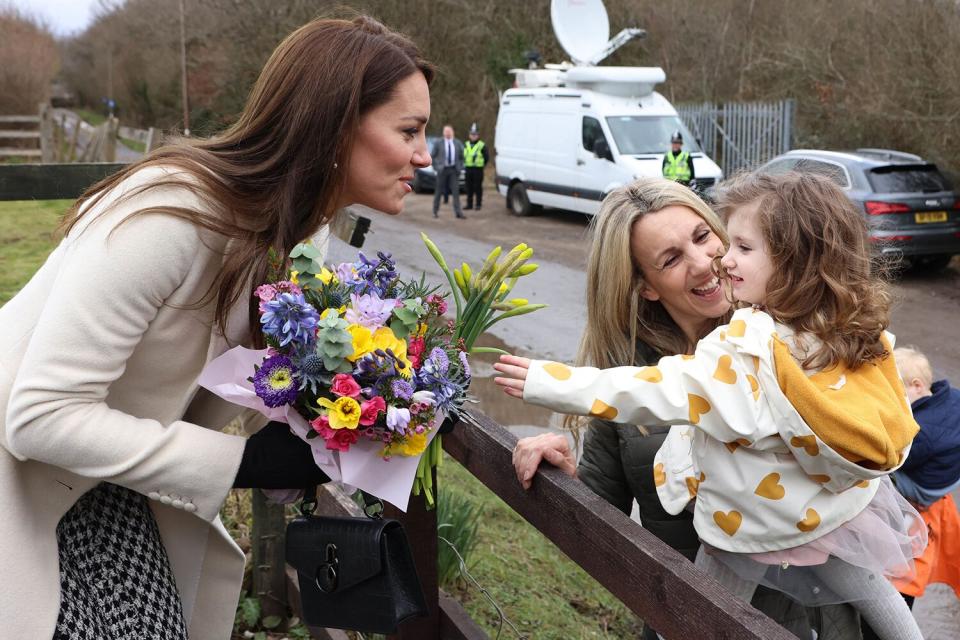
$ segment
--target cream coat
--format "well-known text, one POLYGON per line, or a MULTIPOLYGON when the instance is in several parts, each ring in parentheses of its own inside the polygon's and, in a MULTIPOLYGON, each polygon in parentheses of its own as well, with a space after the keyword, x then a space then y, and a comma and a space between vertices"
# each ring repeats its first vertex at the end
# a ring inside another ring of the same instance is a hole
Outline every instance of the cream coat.
MULTIPOLYGON (((700 538, 714 547, 735 552, 766 552, 795 547, 832 531, 862 511, 877 492, 880 477, 893 470, 872 470, 852 462, 833 450, 803 419, 779 387, 771 346, 778 329, 768 314, 743 309, 736 312, 730 324, 718 328, 699 342, 694 356, 667 356, 651 367, 621 367, 603 370, 538 361, 531 363, 524 390, 524 400, 563 412, 596 416, 607 420, 637 424, 669 424, 674 426, 657 455, 654 473, 658 492, 666 511, 678 514, 695 495, 694 523, 700 538)), ((841 389, 844 381, 830 380, 822 400, 831 403, 831 388, 841 389)), ((910 446, 902 451, 901 460, 905 458, 910 446)))
MULTIPOLYGON (((133 211, 159 205, 199 208, 201 204, 185 188, 165 187, 132 197, 104 213, 106 202, 98 204, 56 249, 21 292, 0 309, 0 441, 0 570, 5 587, 0 592, 0 638, 51 638, 59 611, 59 574, 55 531, 58 521, 83 493, 105 480, 148 495, 172 565, 191 640, 223 640, 230 636, 241 584, 245 557, 219 521, 218 512, 235 478, 245 438, 218 432, 241 411, 197 386, 196 380, 204 366, 247 333, 246 298, 231 311, 226 338, 213 328, 211 304, 201 310, 181 308, 200 299, 217 273, 228 245, 226 239, 171 216, 151 214, 135 217, 118 227, 133 211)), ((107 198, 159 178, 167 171, 153 167, 128 178, 107 198)))

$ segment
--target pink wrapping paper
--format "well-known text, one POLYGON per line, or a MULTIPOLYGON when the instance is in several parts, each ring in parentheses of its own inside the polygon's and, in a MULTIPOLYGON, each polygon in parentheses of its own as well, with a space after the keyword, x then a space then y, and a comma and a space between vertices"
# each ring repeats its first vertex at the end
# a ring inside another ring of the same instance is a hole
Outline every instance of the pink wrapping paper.
MULTIPOLYGON (((420 457, 394 456, 388 461, 379 456, 382 445, 362 438, 346 452, 327 451, 324 439, 318 437, 309 439, 305 436, 313 430, 310 424, 291 406, 268 408, 254 391, 253 384, 246 379, 253 376, 255 365, 260 365, 266 356, 267 350, 253 350, 237 346, 208 363, 198 379, 199 385, 231 403, 260 412, 271 420, 288 423, 292 431, 311 446, 315 462, 333 481, 342 484, 349 491, 358 488, 392 504, 402 511, 406 510, 420 457)), ((280 490, 264 492, 275 502, 286 502, 296 500, 300 492, 280 490)), ((436 432, 434 428, 428 437, 431 441, 436 432)))

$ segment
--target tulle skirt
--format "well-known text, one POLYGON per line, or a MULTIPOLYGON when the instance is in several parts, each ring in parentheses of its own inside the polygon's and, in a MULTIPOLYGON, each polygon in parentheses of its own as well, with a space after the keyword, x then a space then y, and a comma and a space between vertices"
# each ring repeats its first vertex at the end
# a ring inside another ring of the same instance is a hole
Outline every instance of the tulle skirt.
POLYGON ((783 591, 803 604, 810 606, 852 601, 857 598, 872 598, 879 592, 870 587, 875 583, 878 588, 890 578, 909 579, 914 573, 914 559, 921 556, 927 544, 927 527, 918 512, 896 490, 889 479, 884 477, 875 496, 865 509, 843 525, 819 538, 797 547, 764 553, 734 553, 708 547, 706 551, 728 566, 743 579, 783 591), (862 582, 862 589, 850 589, 850 580, 862 582))

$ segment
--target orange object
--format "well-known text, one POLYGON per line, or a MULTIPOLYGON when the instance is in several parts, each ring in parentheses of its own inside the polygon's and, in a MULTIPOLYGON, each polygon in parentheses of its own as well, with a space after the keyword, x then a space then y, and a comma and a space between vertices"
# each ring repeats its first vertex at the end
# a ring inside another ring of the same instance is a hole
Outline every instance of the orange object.
POLYGON ((960 597, 960 514, 952 497, 950 493, 920 512, 928 528, 928 545, 923 555, 915 560, 916 576, 910 581, 893 580, 894 586, 903 594, 918 597, 922 596, 927 585, 933 583, 943 583, 951 586, 957 596, 960 597))

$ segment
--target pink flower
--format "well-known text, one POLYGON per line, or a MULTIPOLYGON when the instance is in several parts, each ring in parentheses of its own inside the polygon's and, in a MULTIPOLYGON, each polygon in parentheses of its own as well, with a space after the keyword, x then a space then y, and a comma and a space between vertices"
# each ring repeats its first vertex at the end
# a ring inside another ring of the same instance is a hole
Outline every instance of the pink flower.
POLYGON ((357 430, 345 429, 340 429, 335 432, 332 438, 326 440, 326 449, 344 452, 348 451, 351 445, 357 442, 360 435, 357 430))
POLYGON ((413 368, 418 370, 422 362, 422 355, 425 350, 425 342, 423 337, 412 338, 408 343, 407 357, 410 361, 413 368))
POLYGON ((376 396, 361 404, 361 415, 359 419, 359 425, 368 426, 372 425, 376 422, 378 415, 386 410, 386 404, 382 396, 376 396))
POLYGON ((361 388, 350 374, 341 373, 334 376, 331 389, 334 394, 340 396, 347 396, 356 399, 360 394, 361 388))
POLYGON ((326 440, 333 436, 335 432, 329 425, 328 417, 326 415, 322 415, 310 422, 313 429, 322 437, 326 440))
POLYGON ((302 294, 302 291, 300 287, 292 282, 288 281, 281 281, 274 284, 278 292, 285 293, 302 294))
POLYGON ((446 313, 447 309, 447 303, 445 299, 441 296, 435 294, 431 294, 426 300, 428 304, 435 307, 438 315, 442 315, 446 313))
POLYGON ((268 302, 273 300, 277 293, 277 289, 273 286, 269 284, 264 284, 256 288, 254 294, 254 295, 260 299, 259 310, 262 314, 266 310, 265 305, 268 302))

